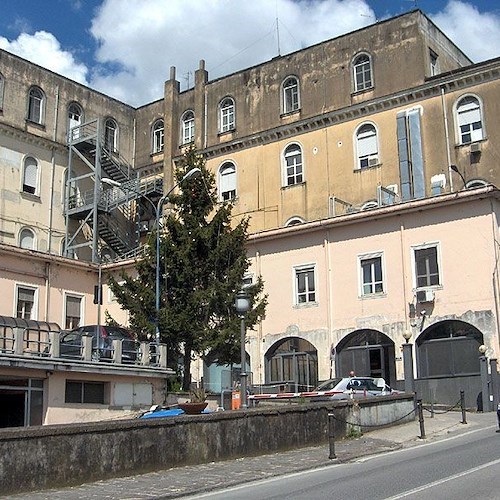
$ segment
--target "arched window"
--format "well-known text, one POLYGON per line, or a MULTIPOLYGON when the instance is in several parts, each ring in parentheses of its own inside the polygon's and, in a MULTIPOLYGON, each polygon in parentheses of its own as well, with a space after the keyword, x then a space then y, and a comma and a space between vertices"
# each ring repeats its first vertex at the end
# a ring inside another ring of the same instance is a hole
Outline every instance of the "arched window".
POLYGON ((152 130, 152 153, 158 153, 164 150, 164 122, 161 118, 154 123, 152 130))
POLYGON ((362 169, 374 166, 379 163, 378 154, 378 148, 377 133, 374 125, 370 124, 364 124, 357 129, 355 140, 356 144, 357 168, 362 169))
POLYGON ((472 179, 466 183, 466 189, 472 189, 477 188, 484 187, 488 186, 488 182, 484 181, 486 180, 478 179, 472 179))
POLYGON ((235 129, 235 104, 233 98, 227 97, 222 100, 219 106, 219 129, 220 133, 228 132, 235 129))
POLYGON ((27 119, 32 122, 39 124, 43 123, 44 114, 45 98, 43 91, 37 87, 33 87, 29 90, 28 99, 28 114, 27 119))
POLYGON ((0 110, 3 109, 3 99, 4 93, 5 81, 3 76, 0 72, 0 110))
POLYGON ((299 144, 292 144, 287 146, 283 154, 283 186, 289 186, 298 184, 303 182, 303 165, 302 150, 299 144))
POLYGON ((283 82, 282 89, 282 108, 284 114, 289 113, 296 111, 300 109, 300 103, 299 82, 296 77, 289 77, 283 82))
POLYGON ((226 162, 219 168, 219 199, 222 201, 230 201, 236 198, 237 189, 236 168, 235 164, 231 162, 226 162))
POLYGON ((36 195, 38 194, 38 180, 39 176, 38 169, 38 163, 36 159, 32 157, 26 157, 24 161, 23 168, 22 188, 22 192, 31 194, 36 195))
POLYGON ((105 122, 104 140, 106 149, 111 152, 116 152, 118 148, 117 149, 118 139, 118 128, 117 124, 114 119, 108 118, 105 122))
POLYGON ((353 68, 354 88, 355 92, 362 91, 373 87, 372 67, 371 62, 371 57, 367 54, 364 53, 359 55, 354 59, 353 64, 353 68))
POLYGON ((482 140, 484 138, 483 131, 481 106, 479 100, 473 96, 466 96, 457 103, 456 113, 457 111, 457 121, 459 129, 459 138, 460 144, 465 144, 482 140))
POLYGON ((68 108, 68 130, 70 134, 70 141, 76 139, 80 136, 80 131, 77 127, 75 130, 71 130, 82 124, 83 120, 83 111, 81 107, 78 103, 71 103, 68 108))
POLYGON ((195 119, 193 111, 189 110, 183 114, 181 121, 181 144, 188 144, 194 141, 195 133, 195 119))
POLYGON ((298 216, 293 216, 286 221, 285 226, 286 227, 288 227, 302 224, 305 222, 304 219, 298 216))
POLYGON ((19 245, 21 248, 34 250, 35 248, 35 235, 33 231, 29 228, 23 228, 20 233, 19 238, 19 245))

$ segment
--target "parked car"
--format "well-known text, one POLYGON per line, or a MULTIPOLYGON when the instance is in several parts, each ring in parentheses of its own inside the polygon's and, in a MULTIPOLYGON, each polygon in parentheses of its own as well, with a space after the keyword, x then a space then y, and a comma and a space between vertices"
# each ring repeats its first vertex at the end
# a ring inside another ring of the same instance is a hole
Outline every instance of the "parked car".
POLYGON ((315 388, 314 392, 325 392, 325 394, 312 397, 312 401, 318 401, 359 398, 375 396, 381 396, 393 394, 398 394, 399 392, 392 389, 388 386, 383 378, 363 377, 348 377, 342 378, 329 379, 323 382, 315 388))
POLYGON ((135 362, 138 356, 137 349, 137 344, 132 333, 128 330, 122 327, 101 325, 100 328, 96 325, 87 325, 75 329, 61 335, 60 342, 60 357, 75 357, 80 358, 82 354, 82 336, 92 336, 93 357, 97 353, 97 349, 98 327, 99 329, 99 358, 111 360, 113 354, 113 340, 117 339, 122 341, 122 361, 125 363, 131 363, 135 362))

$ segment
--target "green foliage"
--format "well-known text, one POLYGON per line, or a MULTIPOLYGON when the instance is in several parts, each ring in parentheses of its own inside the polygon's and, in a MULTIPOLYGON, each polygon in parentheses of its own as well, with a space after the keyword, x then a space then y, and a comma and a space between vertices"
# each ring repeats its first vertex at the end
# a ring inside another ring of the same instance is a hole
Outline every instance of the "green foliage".
MULTIPOLYGON (((235 296, 240 289, 249 264, 246 254, 248 219, 242 219, 235 225, 231 225, 231 205, 227 203, 218 204, 214 176, 205 167, 205 162, 193 147, 186 152, 175 173, 178 181, 194 167, 201 169, 201 175, 184 181, 178 194, 168 197, 173 209, 164 222, 160 237, 160 303, 159 326, 162 342, 167 344, 170 357, 170 366, 175 367, 179 355, 183 354, 184 366, 183 389, 188 390, 190 362, 194 353, 221 364, 237 363, 240 355, 239 319, 234 309, 235 296)), ((115 279, 110 279, 110 286, 119 303, 130 312, 130 324, 142 339, 155 332, 155 297, 156 235, 151 233, 146 256, 136 266, 137 276, 120 276, 124 283, 120 286, 115 279)), ((268 297, 262 296, 263 283, 260 277, 248 290, 253 302, 253 309, 246 316, 246 328, 252 328, 265 311, 268 297)))
POLYGON ((121 326, 110 314, 107 309, 104 313, 105 317, 105 325, 108 326, 121 326))

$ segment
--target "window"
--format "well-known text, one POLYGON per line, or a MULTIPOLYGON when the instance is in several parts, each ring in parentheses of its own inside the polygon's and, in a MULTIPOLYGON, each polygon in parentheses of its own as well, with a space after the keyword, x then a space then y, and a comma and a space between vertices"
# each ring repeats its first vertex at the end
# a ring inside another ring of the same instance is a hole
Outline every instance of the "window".
POLYGON ((38 194, 38 163, 36 159, 32 157, 26 157, 24 161, 23 170, 22 188, 22 192, 31 194, 36 195, 38 194))
POLYGON ((384 291, 383 275, 382 266, 382 254, 376 254, 372 255, 364 255, 359 257, 360 278, 361 290, 361 296, 366 296, 385 292, 384 291))
POLYGON ((306 266, 295 268, 295 301, 296 305, 311 303, 316 302, 315 277, 315 265, 306 266))
POLYGON ((30 229, 29 228, 25 228, 21 230, 19 238, 19 245, 21 248, 33 250, 35 249, 35 236, 34 232, 30 229))
POLYGON ((288 227, 302 224, 305 222, 304 219, 298 216, 292 216, 294 217, 289 218, 285 224, 285 227, 288 227))
POLYGON ((367 54, 362 54, 357 56, 354 60, 353 65, 354 87, 355 92, 362 91, 373 87, 372 71, 371 66, 371 57, 367 54))
POLYGON ((424 166, 421 135, 421 115, 422 109, 419 107, 397 113, 397 131, 398 151, 401 186, 401 196, 403 201, 425 197, 425 187, 424 166))
POLYGON ((164 150, 164 121, 161 119, 155 122, 153 126, 152 132, 152 153, 158 153, 164 150))
POLYGON ((37 290, 34 288, 22 286, 18 286, 16 292, 16 317, 21 318, 26 320, 37 319, 35 303, 37 290))
POLYGON ((430 75, 433 76, 437 75, 439 72, 439 65, 438 56, 434 51, 430 50, 429 52, 430 64, 430 75))
POLYGON ((221 101, 219 108, 219 129, 220 133, 228 132, 235 129, 235 106, 234 101, 231 97, 227 97, 221 101))
POLYGON ((466 96, 459 101, 457 105, 457 119, 459 130, 459 140, 461 144, 465 144, 482 140, 483 138, 482 116, 480 102, 475 96, 466 96))
POLYGON ((283 161, 284 176, 283 182, 284 186, 289 186, 301 183, 303 182, 303 169, 302 152, 301 147, 297 144, 291 144, 284 150, 283 161))
POLYGON ((100 404, 104 404, 105 400, 105 383, 101 382, 81 382, 66 380, 65 397, 65 403, 79 403, 100 404))
POLYGON ((3 100, 4 92, 5 82, 4 78, 0 72, 0 110, 4 109, 3 108, 3 100))
POLYGON ((76 103, 71 103, 68 109, 68 131, 70 131, 70 140, 77 139, 80 134, 80 129, 72 130, 72 129, 82 124, 83 120, 83 113, 82 109, 80 105, 76 103))
POLYGON ((484 180, 480 179, 472 179, 466 183, 466 189, 472 189, 477 188, 484 187, 488 186, 488 182, 484 180))
POLYGON ((181 120, 181 134, 182 144, 188 144, 194 141, 195 127, 195 119, 193 111, 186 111, 183 116, 181 120))
POLYGON ((82 305, 82 298, 77 296, 66 295, 65 308, 65 329, 71 330, 80 326, 81 317, 82 317, 81 311, 82 305))
POLYGON ((37 87, 32 87, 29 92, 28 97, 28 115, 27 117, 29 121, 39 124, 43 123, 44 104, 45 98, 43 91, 37 87))
POLYGON ((221 201, 228 201, 236 199, 236 166, 231 162, 226 162, 220 167, 219 172, 219 189, 220 197, 219 195, 221 201))
POLYGON ((109 118, 105 120, 105 125, 104 138, 105 148, 110 152, 117 152, 118 136, 118 128, 116 123, 113 119, 109 118))
POLYGON ((439 271, 438 256, 438 249, 437 245, 430 245, 414 249, 415 279, 416 289, 440 285, 441 283, 439 271))
POLYGON ((443 174, 438 174, 431 177, 431 192, 432 196, 440 195, 440 194, 444 193, 446 185, 446 176, 443 174))
POLYGON ((299 83, 297 77, 289 77, 284 81, 283 86, 283 99, 282 108, 284 114, 293 112, 299 110, 300 106, 299 91, 299 83))
POLYGON ((370 124, 365 124, 358 128, 356 135, 357 163, 356 169, 362 169, 378 165, 379 162, 378 155, 377 133, 374 125, 370 124))

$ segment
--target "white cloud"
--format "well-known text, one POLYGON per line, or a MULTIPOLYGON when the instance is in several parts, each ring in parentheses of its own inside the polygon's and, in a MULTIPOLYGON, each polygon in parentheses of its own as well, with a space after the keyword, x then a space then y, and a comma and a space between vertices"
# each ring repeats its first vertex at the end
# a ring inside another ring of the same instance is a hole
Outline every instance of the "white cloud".
POLYGON ((356 29, 373 22, 375 17, 365 0, 312 0, 299 2, 290 0, 240 2, 227 0, 198 1, 193 0, 105 0, 93 20, 91 31, 100 44, 96 58, 105 67, 109 64, 118 66, 117 72, 98 73, 91 76, 92 85, 128 103, 142 104, 162 97, 163 82, 168 79, 170 66, 177 67, 177 78, 184 89, 188 78, 191 86, 200 59, 205 59, 210 78, 215 78, 268 60, 279 54, 275 17, 279 17, 280 53, 285 54, 356 29))
POLYGON ((57 39, 50 33, 43 31, 37 31, 32 35, 25 33, 20 34, 17 39, 10 42, 5 37, 0 37, 0 48, 4 49, 8 51, 33 62, 48 69, 65 76, 80 83, 87 84, 86 76, 88 71, 85 65, 77 63, 70 52, 62 50, 61 46, 57 39))
POLYGON ((500 40, 500 16, 492 12, 482 13, 475 7, 468 3, 458 0, 450 0, 443 11, 433 16, 432 19, 446 35, 464 51, 473 61, 477 62, 492 58, 499 56, 500 40))

